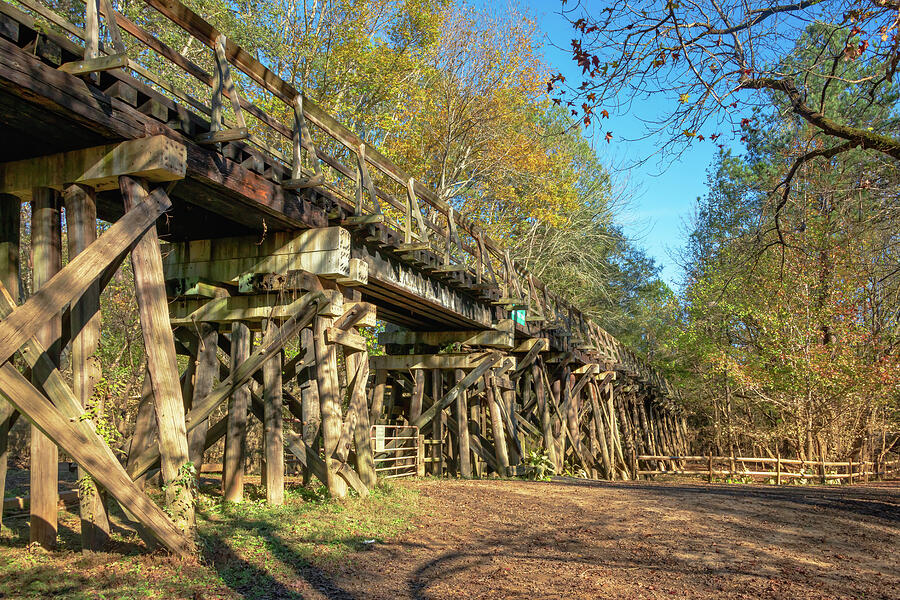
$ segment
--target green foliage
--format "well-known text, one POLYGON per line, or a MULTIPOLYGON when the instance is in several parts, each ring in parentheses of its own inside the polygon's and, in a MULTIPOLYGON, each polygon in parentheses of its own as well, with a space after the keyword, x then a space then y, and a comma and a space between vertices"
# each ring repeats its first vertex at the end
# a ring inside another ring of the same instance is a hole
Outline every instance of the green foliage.
POLYGON ((555 473, 555 468, 550 459, 547 453, 540 450, 529 450, 523 458, 523 464, 525 468, 525 478, 530 480, 541 481, 549 481, 555 473))

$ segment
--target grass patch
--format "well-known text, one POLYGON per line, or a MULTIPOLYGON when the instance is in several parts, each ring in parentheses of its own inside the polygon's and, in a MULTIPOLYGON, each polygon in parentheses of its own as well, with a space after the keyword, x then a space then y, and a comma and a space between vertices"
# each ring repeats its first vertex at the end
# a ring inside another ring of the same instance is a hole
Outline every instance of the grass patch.
POLYGON ((196 560, 179 560, 158 551, 150 552, 133 532, 118 528, 114 535, 114 546, 109 553, 81 554, 77 510, 60 513, 60 549, 50 552, 28 545, 27 518, 10 519, 0 532, 0 598, 122 599, 183 598, 302 598, 301 589, 330 585, 329 569, 353 561, 355 553, 366 548, 365 540, 384 540, 410 528, 421 507, 415 492, 396 486, 379 487, 366 499, 353 498, 339 503, 328 500, 323 488, 304 488, 297 483, 287 485, 284 507, 268 507, 257 485, 245 485, 245 502, 238 504, 222 503, 215 488, 202 489, 197 510, 198 536, 202 555, 196 560))

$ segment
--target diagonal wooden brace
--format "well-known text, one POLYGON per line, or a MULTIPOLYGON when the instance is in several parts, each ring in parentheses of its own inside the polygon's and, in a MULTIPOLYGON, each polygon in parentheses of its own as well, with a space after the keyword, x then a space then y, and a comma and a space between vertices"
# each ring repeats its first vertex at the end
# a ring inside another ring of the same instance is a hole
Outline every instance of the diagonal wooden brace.
POLYGON ((15 308, 8 317, 0 321, 0 362, 6 362, 35 332, 37 327, 64 309, 66 305, 77 300, 91 284, 99 278, 107 266, 119 257, 138 238, 171 206, 169 198, 161 188, 157 188, 140 204, 136 206, 116 222, 84 251, 76 256, 23 304, 15 308))
MULTIPOLYGON (((257 350, 214 388, 210 394, 195 404, 185 417, 186 430, 189 432, 211 415, 215 408, 229 397, 235 389, 239 388, 251 378, 274 353, 280 352, 286 343, 302 329, 311 323, 317 312, 319 303, 325 300, 325 296, 320 292, 307 293, 308 303, 297 307, 297 313, 283 324, 277 336, 257 350), (306 310, 300 315, 302 309, 306 310)), ((159 448, 149 448, 128 465, 129 476, 136 479, 153 467, 160 457, 159 448)))
MULTIPOLYGON (((22 348, 21 354, 52 403, 46 398, 8 362, 0 368, 0 389, 10 402, 45 434, 62 448, 127 510, 139 520, 156 539, 173 552, 185 555, 194 552, 193 543, 169 519, 131 480, 111 450, 97 434, 91 421, 87 419, 84 411, 65 380, 36 339, 30 338, 22 348)), ((12 313, 16 305, 0 282, 0 317, 12 313)))

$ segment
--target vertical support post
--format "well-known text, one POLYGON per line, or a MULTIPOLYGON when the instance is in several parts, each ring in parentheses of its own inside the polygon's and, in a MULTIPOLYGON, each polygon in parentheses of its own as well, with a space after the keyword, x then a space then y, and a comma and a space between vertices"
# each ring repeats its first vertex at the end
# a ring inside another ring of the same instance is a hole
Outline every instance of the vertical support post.
MULTIPOLYGON (((301 398, 302 438, 308 448, 317 449, 317 442, 321 425, 318 390, 318 386, 312 366, 306 366, 297 374, 298 382, 301 387, 301 398)), ((300 345, 302 350, 307 358, 304 362, 310 364, 314 361, 313 329, 307 327, 300 331, 300 345)), ((308 485, 312 477, 312 472, 309 466, 303 466, 303 484, 308 485)))
MULTIPOLYGON (((71 308, 71 357, 74 395, 85 409, 91 408, 95 385, 102 376, 102 370, 96 353, 99 346, 101 321, 99 284, 95 281, 71 308)), ((65 190, 65 201, 69 256, 70 260, 86 249, 97 238, 95 193, 93 189, 73 184, 65 190)), ((79 482, 82 548, 87 551, 103 550, 108 543, 110 527, 106 507, 100 492, 88 474, 79 467, 79 482)), ((93 413, 103 419, 104 407, 100 399, 94 399, 93 413)), ((88 7, 93 3, 89 0, 88 7)))
POLYGON ((417 440, 417 477, 425 477, 425 437, 423 434, 419 434, 417 440))
MULTIPOLYGON (((161 254, 156 228, 152 226, 134 245, 131 255, 136 294, 151 383, 153 388, 158 425, 163 480, 167 484, 166 497, 175 525, 182 530, 190 530, 194 524, 194 501, 191 482, 187 481, 182 468, 189 462, 189 455, 183 402, 176 359, 175 345, 169 318, 161 254)), ((120 176, 119 181, 126 211, 142 203, 149 193, 146 182, 138 178, 120 176)))
MULTIPOLYGON (((12 195, 0 194, 0 280, 17 303, 20 301, 19 270, 19 258, 21 211, 21 203, 18 197, 12 195)), ((14 412, 5 419, 0 420, 0 498, 5 497, 5 487, 8 464, 8 436, 11 422, 15 416, 14 412)), ((6 401, 0 398, 0 413, 6 406, 6 401)), ((2 510, 0 510, 0 525, 2 525, 2 510)))
POLYGON ((511 445, 508 445, 509 460, 511 465, 516 465, 522 463, 524 449, 519 441, 520 433, 517 424, 515 406, 515 389, 509 389, 501 392, 500 397, 503 400, 505 420, 511 445))
MULTIPOLYGON (((142 384, 141 399, 139 403, 135 420, 135 426, 128 452, 127 466, 130 470, 135 459, 148 449, 157 444, 157 422, 152 388, 149 374, 145 368, 144 378, 142 384)), ((146 474, 135 481, 142 490, 148 478, 146 474)))
POLYGON ((776 447, 776 485, 780 486, 782 482, 781 466, 780 447, 776 447))
MULTIPOLYGON (((445 436, 446 426, 446 412, 442 410, 432 419, 432 437, 436 442, 432 447, 436 450, 433 452, 436 462, 432 463, 433 467, 432 474, 439 476, 443 475, 444 465, 443 441, 445 436)), ((442 397, 442 373, 440 369, 432 369, 432 391, 431 396, 434 402, 438 402, 442 397)))
MULTIPOLYGON (((31 425, 30 462, 30 541, 38 543, 47 549, 56 546, 58 516, 58 450, 55 444, 36 427, 31 425)), ((33 290, 37 290, 61 269, 61 243, 60 200, 57 192, 48 188, 33 189, 32 216, 32 244, 33 290)), ((61 319, 55 316, 38 330, 37 339, 48 351, 49 358, 58 366, 59 352, 58 341, 60 337, 61 319)))
MULTIPOLYGON (((356 415, 353 425, 353 436, 356 452, 356 469, 361 481, 369 490, 374 489, 377 483, 377 475, 375 469, 374 455, 370 441, 370 434, 371 422, 369 418, 369 407, 367 406, 365 389, 369 378, 369 362, 367 350, 349 353, 349 348, 345 348, 345 358, 349 380, 351 373, 355 374, 352 382, 347 383, 351 385, 350 412, 356 415)), ((350 328, 351 333, 356 333, 356 328, 350 328)))
MULTIPOLYGON (((250 392, 248 383, 234 390, 229 401, 226 428, 226 434, 223 464, 223 496, 226 501, 235 502, 243 502, 243 481, 247 423, 250 392)), ((231 354, 230 361, 232 374, 251 354, 251 331, 245 322, 236 321, 232 324, 231 341, 231 354)))
MULTIPOLYGON (((263 425, 264 453, 266 467, 265 474, 265 484, 267 503, 271 505, 282 505, 284 501, 284 450, 283 427, 282 366, 282 352, 277 352, 263 364, 264 398, 264 421, 263 425)), ((278 328, 272 320, 266 324, 264 341, 270 341, 278 334, 278 328)))
MULTIPOLYGON (((467 392, 463 390, 457 396, 455 400, 455 405, 458 428, 458 452, 459 456, 458 460, 460 476, 464 478, 471 478, 473 473, 471 461, 470 442, 468 426, 467 403, 467 392)), ((456 384, 460 383, 465 377, 463 370, 455 370, 456 384)))
POLYGON ((409 421, 413 422, 421 415, 423 402, 425 382, 425 373, 423 369, 413 369, 414 381, 414 386, 410 404, 409 421))
POLYGON ((510 464, 502 416, 498 398, 493 385, 491 373, 485 373, 485 387, 487 400, 489 407, 492 432, 493 432, 495 456, 501 471, 499 475, 505 477, 509 476, 510 464))
POLYGON ((708 459, 708 483, 712 483, 713 479, 713 459, 712 452, 710 452, 708 459))
POLYGON ((553 439, 549 402, 547 400, 540 358, 532 365, 532 371, 536 397, 537 408, 540 416, 541 428, 543 442, 551 463, 556 465, 557 461, 553 439))
POLYGON ((370 422, 373 424, 381 422, 387 378, 387 372, 383 369, 377 369, 375 372, 375 383, 373 389, 370 416, 370 422))
MULTIPOLYGON (((217 357, 218 337, 217 324, 202 322, 200 326, 200 335, 197 353, 193 391, 191 406, 198 404, 212 391, 219 369, 217 357)), ((190 461, 194 464, 199 478, 203 462, 206 438, 209 427, 208 417, 191 430, 188 435, 190 461)))
POLYGON ((333 317, 317 316, 314 322, 314 344, 321 417, 324 455, 326 467, 326 482, 330 495, 335 498, 344 498, 347 494, 347 484, 338 474, 339 462, 336 456, 341 436, 342 422, 340 403, 340 395, 338 379, 336 349, 335 345, 326 343, 326 330, 333 325, 333 317))

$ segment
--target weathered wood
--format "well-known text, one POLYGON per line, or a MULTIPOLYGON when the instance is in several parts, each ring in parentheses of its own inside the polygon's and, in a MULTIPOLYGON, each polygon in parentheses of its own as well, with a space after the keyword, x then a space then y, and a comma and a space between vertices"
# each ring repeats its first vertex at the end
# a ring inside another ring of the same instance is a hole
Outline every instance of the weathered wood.
MULTIPOLYGON (((387 371, 383 369, 375 369, 375 380, 372 395, 370 414, 370 420, 373 424, 382 422, 382 412, 384 405, 384 400, 387 377, 387 371)), ((371 369, 371 357, 369 360, 371 369)))
POLYGON ((473 474, 471 461, 470 444, 470 439, 467 410, 467 394, 465 390, 462 386, 465 376, 462 370, 455 370, 456 383, 455 389, 459 388, 459 390, 455 395, 455 413, 456 417, 459 459, 459 473, 462 478, 471 478, 473 474))
POLYGON ((501 470, 499 474, 502 476, 509 476, 510 461, 508 453, 502 415, 498 397, 490 375, 485 375, 485 387, 487 400, 489 405, 491 425, 494 441, 494 449, 497 462, 501 470))
POLYGON ((0 362, 5 362, 32 336, 36 329, 57 314, 68 304, 79 297, 103 272, 106 267, 117 259, 171 204, 162 189, 157 189, 147 199, 116 222, 82 253, 70 260, 65 267, 5 319, 0 322, 0 362))
MULTIPOLYGON (((30 450, 30 541, 53 549, 56 545, 58 514, 58 451, 56 445, 38 428, 33 426, 31 431, 30 450)), ((61 243, 60 200, 57 192, 48 188, 35 188, 33 192, 31 235, 32 242, 33 288, 40 291, 61 268, 61 243)), ((58 366, 60 349, 58 343, 61 331, 61 322, 58 314, 53 314, 41 325, 36 334, 37 339, 48 351, 49 358, 58 366)), ((36 378, 33 383, 40 386, 40 381, 36 378)))
MULTIPOLYGON (((95 415, 103 415, 105 409, 100 398, 93 400, 95 386, 102 376, 102 370, 96 353, 100 343, 100 306, 99 283, 93 283, 71 309, 71 354, 73 389, 76 398, 85 409, 90 408, 95 415)), ((65 189, 65 202, 69 257, 73 257, 84 251, 97 237, 95 192, 91 189, 77 184, 65 189)), ((82 548, 91 551, 104 549, 108 543, 110 527, 106 507, 100 492, 87 473, 79 469, 79 477, 82 548)))
MULTIPOLYGON (((300 333, 301 354, 309 358, 303 362, 308 366, 296 373, 301 389, 301 400, 302 440, 307 448, 316 448, 315 443, 320 431, 321 423, 317 382, 312 369, 308 365, 312 364, 314 360, 313 331, 309 328, 304 328, 300 333)), ((303 478, 304 484, 308 484, 312 473, 304 462, 303 478)))
POLYGON ((449 344, 457 344, 469 346, 480 346, 504 349, 512 349, 514 345, 514 336, 511 331, 495 330, 485 330, 483 331, 397 331, 381 333, 378 338, 380 344, 414 345, 419 344, 429 346, 443 347, 449 344))
MULTIPOLYGON (((19 199, 13 195, 0 194, 0 280, 12 295, 15 302, 19 301, 21 296, 19 287, 19 256, 20 240, 21 206, 19 199)), ((8 438, 11 420, 14 415, 14 408, 4 400, 0 399, 0 498, 5 497, 5 489, 8 464, 8 438)), ((0 525, 2 525, 2 514, 0 514, 0 525)))
MULTIPOLYGON (((167 504, 177 526, 189 531, 194 525, 194 508, 193 487, 183 471, 190 459, 184 415, 184 406, 179 379, 174 340, 169 322, 161 252, 155 227, 149 227, 133 246, 131 256, 136 295, 149 373, 154 395, 162 463, 162 473, 166 488, 167 504)), ((150 195, 145 181, 127 176, 120 176, 120 186, 126 211, 142 206, 150 195)))
POLYGON ((122 175, 141 177, 154 182, 176 181, 185 177, 186 169, 186 150, 184 145, 169 138, 159 135, 95 147, 0 164, 0 193, 13 193, 27 200, 31 189, 38 187, 47 187, 59 190, 72 183, 81 184, 99 190, 115 189, 119 186, 118 177, 122 175))
POLYGON ((0 388, 5 396, 36 426, 47 436, 53 439, 127 510, 138 518, 164 546, 176 554, 187 555, 193 554, 195 548, 191 540, 169 520, 165 513, 137 488, 105 445, 86 421, 66 418, 9 363, 0 366, 0 388))
MULTIPOLYGON (((247 414, 250 398, 250 391, 247 385, 239 385, 232 391, 228 407, 228 419, 223 466, 223 496, 226 501, 235 502, 243 502, 243 485, 244 461, 246 446, 247 414)), ((231 340, 231 368, 245 363, 250 355, 252 334, 246 324, 235 321, 232 325, 231 340)), ((232 375, 236 375, 236 368, 232 375)))
POLYGON ((316 369, 322 426, 323 448, 326 466, 327 484, 330 495, 335 498, 344 498, 347 494, 346 482, 337 475, 340 463, 336 458, 341 434, 342 422, 337 367, 336 346, 326 342, 326 330, 332 326, 333 319, 329 317, 317 316, 314 325, 314 344, 316 363, 316 369))
POLYGON ((123 54, 115 54, 111 55, 65 63, 60 66, 58 70, 75 75, 84 75, 117 69, 127 68, 129 65, 128 57, 123 54))
MULTIPOLYGON (((435 449, 433 458, 436 459, 433 470, 433 474, 440 476, 444 470, 444 454, 443 449, 446 427, 446 414, 442 409, 437 417, 432 420, 432 438, 438 443, 433 446, 435 449)), ((443 386, 441 369, 433 369, 431 372, 431 392, 432 403, 436 402, 442 395, 443 386)))
POLYGON ((366 350, 345 355, 348 367, 355 362, 355 375, 351 386, 350 401, 350 409, 355 415, 355 421, 353 425, 353 436, 356 454, 356 470, 364 485, 369 489, 373 489, 377 482, 374 458, 370 442, 370 428, 369 409, 366 398, 366 387, 369 376, 369 368, 368 353, 366 350))
MULTIPOLYGON (((282 353, 275 353, 263 366, 264 390, 264 435, 265 483, 267 502, 272 505, 280 505, 284 503, 284 448, 283 425, 282 370, 282 353)), ((271 341, 277 332, 277 327, 274 322, 269 322, 264 335, 264 341, 271 341)))
MULTIPOLYGON (((386 355, 371 358, 371 365, 373 369, 401 370, 414 369, 472 369, 477 367, 489 353, 485 352, 471 352, 462 354, 386 355)), ((505 363, 511 365, 510 369, 515 366, 515 358, 509 357, 505 363)))
MULTIPOLYGON (((413 421, 409 424, 422 428, 432 421, 436 414, 448 407, 454 402, 459 394, 464 391, 477 382, 487 370, 493 367, 502 357, 498 352, 491 352, 486 356, 482 357, 481 362, 452 388, 443 397, 440 401, 436 401, 432 406, 425 410, 419 418, 413 421)), ((500 370, 505 370, 511 367, 511 359, 507 358, 500 370)))
POLYGON ((415 421, 422 414, 422 407, 425 384, 425 371, 418 369, 414 371, 414 388, 411 398, 409 416, 409 421, 415 421))
MULTIPOLYGON (((190 408, 201 405, 204 400, 209 396, 214 386, 219 371, 217 359, 218 329, 214 324, 202 323, 199 327, 199 341, 196 359, 196 364, 193 391, 190 408)), ((188 434, 190 460, 194 465, 199 477, 203 462, 203 458, 206 447, 205 443, 209 427, 209 417, 198 423, 188 434)))

